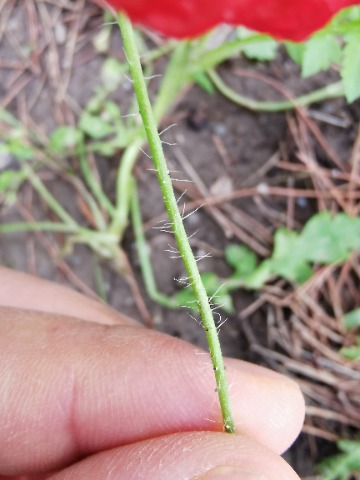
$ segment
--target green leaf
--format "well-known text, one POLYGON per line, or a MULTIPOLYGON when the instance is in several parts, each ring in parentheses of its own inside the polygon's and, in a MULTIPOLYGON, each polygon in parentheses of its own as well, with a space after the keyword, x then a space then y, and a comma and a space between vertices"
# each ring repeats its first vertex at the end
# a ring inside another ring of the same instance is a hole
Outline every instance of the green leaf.
POLYGON ((327 458, 320 463, 316 468, 320 471, 322 480, 350 480, 353 472, 360 472, 360 442, 358 441, 342 440, 337 443, 338 448, 344 451, 344 453, 335 455, 327 458))
MULTIPOLYGON (((222 280, 213 272, 206 272, 201 274, 201 278, 207 294, 211 300, 212 304, 220 305, 223 310, 228 313, 233 313, 234 310, 232 298, 222 280)), ((198 309, 193 291, 190 287, 188 287, 176 293, 174 297, 176 302, 180 306, 186 306, 191 308, 194 312, 198 313, 198 309)))
POLYGON ((358 308, 344 315, 343 320, 342 318, 344 327, 348 330, 360 327, 360 308, 358 308))
POLYGON ((193 79, 203 90, 209 94, 214 94, 216 90, 213 84, 205 72, 197 72, 193 74, 193 79))
POLYGON ((230 314, 234 313, 235 309, 234 310, 233 300, 230 294, 226 293, 217 296, 212 300, 212 304, 213 303, 220 306, 223 311, 230 314))
POLYGON ((6 170, 0 173, 0 192, 4 192, 10 189, 12 189, 21 181, 23 176, 22 177, 21 172, 12 170, 6 170))
POLYGON ((56 152, 61 153, 65 153, 69 149, 73 149, 82 141, 83 135, 81 131, 77 128, 70 126, 60 126, 53 131, 50 137, 50 148, 56 152))
POLYGON ((257 268, 254 272, 250 273, 242 278, 243 283, 244 287, 250 289, 254 289, 256 290, 261 288, 271 277, 273 275, 272 270, 272 264, 271 259, 267 259, 262 262, 257 268))
POLYGON ((256 289, 261 288, 273 275, 277 275, 295 283, 301 284, 308 280, 313 274, 312 264, 330 264, 345 261, 354 250, 360 248, 360 217, 351 217, 343 213, 332 216, 330 212, 322 212, 313 216, 306 224, 300 233, 281 227, 274 233, 274 248, 272 256, 256 267, 257 260, 255 255, 244 246, 230 245, 225 249, 226 262, 236 270, 230 278, 236 282, 232 284, 231 289, 241 286, 256 289))
POLYGON ((206 291, 208 295, 213 295, 218 289, 222 284, 222 283, 216 274, 212 272, 206 272, 201 274, 201 276, 202 282, 206 291))
POLYGON ((340 44, 335 36, 327 34, 328 35, 319 34, 321 35, 316 35, 306 42, 302 60, 302 77, 308 77, 317 73, 323 70, 327 70, 331 65, 340 63, 341 57, 341 51, 340 44))
POLYGON ((103 117, 93 115, 86 111, 84 111, 80 117, 79 126, 81 130, 92 138, 96 139, 100 139, 105 137, 114 132, 114 126, 107 121, 102 118, 103 117))
POLYGON ((9 139, 9 141, 0 145, 0 153, 8 154, 14 157, 19 160, 32 160, 35 156, 33 148, 30 146, 25 144, 21 138, 14 137, 14 138, 9 139))
POLYGON ((120 108, 117 103, 114 102, 109 100, 105 102, 104 107, 104 112, 109 119, 114 120, 121 121, 121 112, 120 108))
POLYGON ((337 446, 342 452, 347 453, 353 453, 358 452, 360 453, 359 448, 360 450, 360 441, 344 439, 337 442, 337 446))
POLYGON ((288 54, 293 61, 299 65, 302 65, 305 49, 305 43, 301 43, 285 42, 285 46, 288 54))
POLYGON ((360 218, 356 217, 350 217, 343 213, 338 214, 334 217, 328 212, 321 212, 310 219, 305 226, 301 235, 300 248, 307 252, 306 257, 308 261, 323 264, 330 264, 345 261, 353 249, 360 247, 360 218))
POLYGON ((101 69, 101 77, 102 81, 107 89, 111 92, 116 90, 124 78, 124 74, 128 71, 128 67, 126 63, 120 63, 117 59, 113 58, 108 58, 104 63, 101 69))
POLYGON ((234 278, 241 277, 248 274, 252 272, 256 269, 257 263, 257 258, 256 254, 249 249, 245 245, 240 245, 230 244, 225 249, 225 260, 230 266, 234 268, 235 272, 232 277, 234 278))
POLYGON ((353 361, 360 359, 360 346, 352 346, 348 347, 344 347, 340 349, 339 353, 347 359, 353 361))
POLYGON ((182 289, 178 292, 175 293, 174 298, 177 305, 181 306, 185 306, 190 308, 197 313, 198 313, 198 309, 195 301, 195 297, 191 288, 190 287, 182 289))
MULTIPOLYGON (((251 60, 262 61, 270 61, 275 59, 279 45, 274 39, 267 35, 261 35, 261 36, 257 34, 255 39, 248 43, 242 46, 241 50, 247 58, 251 60)), ((254 36, 254 31, 244 27, 239 27, 236 29, 237 37, 240 39, 246 39, 250 37, 254 36)))
POLYGON ((279 228, 276 232, 274 238, 274 251, 271 260, 271 269, 272 273, 276 274, 296 283, 303 283, 311 277, 312 273, 312 269, 308 263, 306 257, 307 253, 300 244, 299 236, 296 232, 283 228, 279 228))
POLYGON ((0 173, 0 199, 4 200, 7 205, 12 205, 16 202, 17 198, 17 192, 20 187, 26 178, 24 174, 21 170, 12 170, 8 169, 0 173))
POLYGON ((360 39, 360 31, 358 30, 345 36, 346 44, 343 53, 344 57, 341 72, 341 76, 343 81, 346 99, 350 103, 360 97, 360 55, 359 51, 360 39))
POLYGON ((269 38, 269 40, 265 41, 261 41, 257 42, 255 41, 243 47, 243 52, 248 59, 262 62, 263 61, 271 61, 276 58, 277 52, 279 45, 275 40, 269 38))

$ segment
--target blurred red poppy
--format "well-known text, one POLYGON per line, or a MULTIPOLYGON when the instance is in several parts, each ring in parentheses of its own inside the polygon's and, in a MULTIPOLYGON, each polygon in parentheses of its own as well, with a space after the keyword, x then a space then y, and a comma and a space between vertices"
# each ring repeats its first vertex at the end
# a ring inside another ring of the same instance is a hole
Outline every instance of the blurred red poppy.
POLYGON ((242 25, 254 30, 269 34, 279 39, 286 39, 294 41, 300 41, 306 39, 310 34, 324 26, 338 10, 351 5, 360 4, 360 0, 108 0, 109 4, 119 10, 123 9, 134 22, 147 26, 156 30, 167 36, 179 38, 193 37, 201 34, 221 23, 227 23, 235 25, 242 25))

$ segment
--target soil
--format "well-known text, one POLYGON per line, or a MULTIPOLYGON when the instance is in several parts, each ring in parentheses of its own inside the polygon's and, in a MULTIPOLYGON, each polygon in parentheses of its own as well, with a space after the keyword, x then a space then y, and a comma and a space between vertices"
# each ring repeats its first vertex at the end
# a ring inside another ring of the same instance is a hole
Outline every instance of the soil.
MULTIPOLYGON (((89 2, 54 2, 5 2, 0 13, 0 104, 16 115, 31 129, 35 126, 47 136, 57 124, 73 124, 99 82, 100 67, 108 54, 120 57, 119 36, 114 32, 109 50, 103 54, 96 53, 91 42, 91 35, 99 31, 103 20, 96 6, 89 2), (73 58, 70 51, 71 45, 77 45, 73 58), (26 51, 32 40, 31 53, 26 51)), ((228 193, 241 188, 263 185, 281 185, 289 188, 297 181, 293 175, 285 175, 276 165, 278 158, 291 160, 297 150, 289 126, 297 118, 295 113, 283 114, 254 113, 233 104, 218 94, 210 95, 195 85, 182 96, 176 107, 163 122, 164 126, 177 122, 177 126, 166 134, 166 141, 179 144, 166 149, 171 169, 185 171, 185 178, 190 178, 183 155, 198 175, 192 179, 198 186, 200 179, 208 193, 216 194, 228 193)), ((239 243, 245 240, 261 257, 271 251, 273 230, 279 225, 300 226, 317 208, 316 201, 299 198, 291 204, 288 198, 253 195, 231 202, 232 209, 217 210, 238 228, 225 226, 214 219, 214 209, 201 209, 187 219, 188 233, 199 230, 192 242, 196 254, 212 253, 199 264, 202 271, 213 271, 224 277, 231 271, 224 260, 224 247, 231 242, 239 243), (248 226, 247 230, 240 228, 238 218, 248 226)), ((106 299, 115 309, 143 321, 125 278, 120 276, 85 247, 79 246, 62 258, 59 247, 65 239, 60 235, 9 234, 0 236, 0 263, 20 271, 27 271, 74 288, 78 287, 64 269, 64 261, 80 281, 97 292, 96 273, 100 267, 104 278, 106 299), (49 243, 53 250, 49 255, 49 243)), ((300 80, 297 68, 280 52, 277 60, 269 65, 238 60, 226 63, 221 70, 222 77, 245 95, 262 100, 280 98, 273 88, 257 80, 234 76, 233 71, 239 67, 270 76, 286 86, 296 95, 306 92, 337 79, 337 72, 319 75, 308 81, 300 80)), ((224 354, 268 365, 268 359, 253 350, 246 326, 250 323, 254 335, 265 346, 272 347, 270 310, 262 306, 245 319, 240 315, 261 295, 243 290, 233 294, 236 314, 230 316, 220 333, 224 354)), ((182 310, 167 310, 149 300, 144 289, 134 244, 133 232, 128 228, 123 246, 130 260, 139 287, 153 321, 154 328, 206 348, 203 330, 182 310)), ((338 119, 340 127, 322 121, 317 123, 327 142, 344 163, 348 162, 356 136, 360 109, 359 102, 349 107, 340 99, 312 106, 310 110, 325 118, 338 119)), ((170 295, 180 288, 174 279, 182 276, 183 268, 179 259, 170 260, 164 250, 173 242, 172 235, 148 228, 146 234, 151 250, 152 262, 159 291, 170 295)), ((313 467, 323 456, 335 450, 332 442, 303 433, 285 457, 303 478, 313 474, 313 467)), ((142 154, 136 168, 144 224, 164 214, 163 201, 148 158, 142 154)), ((29 186, 21 188, 17 202, 11 206, 3 206, 0 215, 1 222, 23 221, 23 206, 37 219, 48 218, 50 214, 29 186)), ((47 186, 65 208, 77 218, 82 218, 70 184, 51 174, 47 176, 47 186)), ((109 195, 113 192, 117 159, 97 158, 97 165, 109 195)), ((312 138, 312 144, 320 165, 329 166, 330 159, 312 138)), ((129 84, 126 80, 116 97, 122 107, 127 104, 129 84)), ((16 160, 9 158, 2 168, 16 168, 16 160)), ((187 187, 178 182, 179 194, 187 187)))

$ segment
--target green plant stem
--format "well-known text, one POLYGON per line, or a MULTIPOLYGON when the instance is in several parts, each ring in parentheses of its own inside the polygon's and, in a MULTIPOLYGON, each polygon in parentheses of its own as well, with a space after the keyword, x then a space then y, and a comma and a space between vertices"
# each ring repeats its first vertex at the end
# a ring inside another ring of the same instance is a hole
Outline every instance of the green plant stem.
POLYGON ((141 58, 142 64, 147 64, 152 62, 171 52, 176 47, 177 43, 178 42, 174 41, 170 40, 163 45, 158 48, 145 53, 141 58))
POLYGON ((162 306, 169 308, 174 308, 178 307, 177 302, 172 298, 160 293, 157 288, 150 258, 149 246, 146 241, 144 233, 140 207, 138 196, 136 183, 134 179, 133 191, 131 203, 131 215, 134 232, 137 251, 141 270, 146 290, 150 298, 162 306))
POLYGON ((153 108, 153 112, 156 123, 159 124, 162 118, 171 106, 173 106, 179 93, 186 85, 192 81, 188 71, 188 67, 190 62, 189 57, 191 49, 191 45, 190 42, 179 42, 174 50, 169 62, 158 94, 153 108))
POLYGON ((46 203, 63 222, 67 225, 75 229, 79 228, 77 223, 75 221, 63 208, 55 198, 49 191, 44 184, 40 179, 33 171, 30 166, 26 164, 23 168, 23 170, 33 187, 46 203))
POLYGON ((140 150, 144 143, 143 137, 141 136, 128 146, 122 156, 117 177, 116 194, 116 210, 114 214, 112 223, 110 227, 110 232, 115 233, 119 238, 121 240, 126 227, 128 223, 130 203, 132 179, 132 171, 139 154, 140 150))
POLYGON ((262 34, 255 34, 248 37, 234 40, 229 42, 225 42, 215 48, 210 50, 199 57, 196 62, 194 62, 191 68, 193 73, 206 71, 215 67, 221 63, 238 54, 242 51, 244 47, 254 42, 264 42, 269 41, 270 37, 262 34))
POLYGON ((77 227, 73 227, 65 224, 49 222, 22 222, 18 223, 6 224, 0 225, 0 232, 3 233, 31 232, 40 231, 53 232, 74 233, 77 231, 77 227))
MULTIPOLYGON (((116 210, 114 214, 110 231, 117 234, 121 239, 128 223, 130 203, 132 176, 132 171, 141 149, 145 145, 146 137, 145 131, 142 135, 138 130, 137 137, 126 149, 122 157, 117 178, 117 190, 116 210)), ((164 77, 158 94, 156 98, 155 105, 153 110, 157 125, 163 116, 172 104, 186 81, 185 78, 186 67, 189 51, 189 45, 186 41, 182 43, 178 43, 171 58, 164 77)))
POLYGON ((227 98, 234 103, 238 105, 254 111, 275 112, 279 112, 293 109, 299 106, 306 106, 313 103, 340 97, 344 96, 343 84, 341 81, 329 85, 304 95, 294 98, 294 100, 266 102, 253 100, 239 94, 229 87, 214 70, 209 70, 207 73, 218 90, 227 98))
POLYGON ((102 270, 101 265, 99 259, 97 255, 93 255, 92 260, 93 272, 93 276, 96 289, 96 291, 101 299, 105 302, 107 302, 107 298, 106 287, 102 270))
POLYGON ((194 290, 206 335, 208 343, 215 376, 223 420, 224 430, 228 432, 235 432, 235 427, 231 409, 230 400, 223 359, 219 339, 206 292, 202 282, 195 258, 191 249, 177 204, 166 162, 161 141, 152 109, 143 74, 131 23, 124 14, 119 14, 118 20, 122 34, 124 46, 134 84, 135 93, 138 101, 140 113, 142 117, 159 183, 166 207, 177 243, 191 284, 194 290))
POLYGON ((92 171, 86 158, 86 151, 85 146, 82 142, 77 151, 80 165, 83 174, 86 182, 92 193, 101 207, 111 216, 116 212, 114 207, 108 198, 104 193, 101 187, 95 178, 92 171))

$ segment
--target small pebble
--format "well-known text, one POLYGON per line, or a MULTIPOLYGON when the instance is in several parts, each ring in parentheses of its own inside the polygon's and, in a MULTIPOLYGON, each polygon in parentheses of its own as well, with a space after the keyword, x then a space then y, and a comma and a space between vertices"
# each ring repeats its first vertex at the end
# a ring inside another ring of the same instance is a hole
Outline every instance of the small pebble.
POLYGON ((296 199, 296 203, 299 207, 304 208, 306 208, 308 205, 308 199, 301 197, 300 197, 296 199))
POLYGON ((215 134, 221 137, 225 136, 226 135, 228 130, 225 124, 223 123, 214 123, 213 126, 213 130, 215 134))

